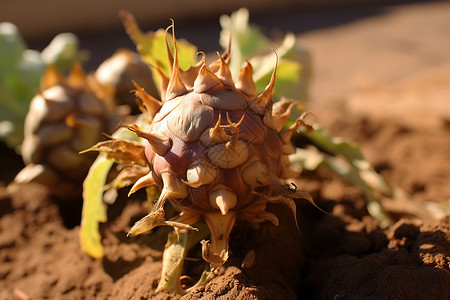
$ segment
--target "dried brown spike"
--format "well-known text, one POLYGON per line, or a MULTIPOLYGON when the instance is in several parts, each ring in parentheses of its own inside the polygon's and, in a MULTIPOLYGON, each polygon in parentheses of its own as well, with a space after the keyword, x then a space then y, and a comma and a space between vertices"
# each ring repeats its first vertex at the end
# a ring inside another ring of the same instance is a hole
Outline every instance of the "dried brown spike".
POLYGON ((125 127, 128 129, 136 133, 139 137, 144 138, 148 141, 151 147, 158 155, 163 156, 169 151, 172 146, 172 142, 171 139, 166 136, 162 134, 156 133, 149 133, 141 131, 137 125, 133 124, 125 127))
POLYGON ((231 58, 231 47, 232 37, 232 33, 230 33, 230 35, 227 47, 225 51, 222 55, 222 57, 227 64, 228 65, 229 65, 231 58))
MULTIPOLYGON (((170 100, 178 96, 185 94, 187 90, 181 78, 181 74, 178 62, 178 58, 176 42, 175 34, 174 29, 174 23, 172 19, 172 33, 174 48, 174 54, 170 77, 166 91, 164 101, 170 100)), ((167 48, 169 46, 166 41, 167 48)), ((170 53, 170 49, 168 49, 168 53, 170 53)), ((171 57, 171 54, 168 55, 171 57)))
POLYGON ((188 189, 187 185, 182 182, 176 175, 169 172, 165 172, 161 174, 161 178, 163 182, 163 188, 159 198, 155 204, 152 210, 157 210, 163 207, 166 200, 170 198, 184 198, 188 196, 188 189))
MULTIPOLYGON (((169 61, 170 73, 172 73, 174 61, 174 58, 171 52, 170 45, 167 38, 168 32, 172 27, 172 31, 174 32, 174 21, 175 20, 171 19, 172 24, 166 28, 164 36, 168 58, 169 61)), ((175 48, 175 45, 174 46, 175 48)))
POLYGON ((282 131, 281 130, 280 136, 284 144, 289 144, 293 134, 300 126, 304 126, 309 132, 314 131, 313 127, 311 125, 307 124, 305 120, 307 116, 311 115, 314 116, 311 112, 305 112, 296 120, 297 121, 288 128, 282 131))
POLYGON ((44 73, 41 82, 40 90, 43 91, 53 86, 58 85, 66 84, 66 80, 62 74, 58 71, 56 67, 52 65, 48 65, 45 72, 44 73))
POLYGON ((229 66, 230 60, 230 53, 228 48, 221 56, 219 52, 216 52, 219 57, 219 59, 211 63, 208 67, 211 72, 216 73, 219 69, 221 64, 221 60, 223 60, 227 66, 229 66))
POLYGON ((255 97, 256 95, 256 87, 252 77, 253 73, 253 68, 251 64, 247 61, 246 61, 245 65, 240 71, 237 82, 236 83, 236 88, 249 98, 251 99, 255 97))
POLYGON ((217 52, 218 58, 219 56, 218 62, 219 60, 219 68, 217 72, 215 73, 217 77, 221 80, 223 84, 229 86, 233 86, 234 88, 234 83, 232 79, 232 76, 227 64, 220 54, 217 52))
POLYGON ((254 192, 255 194, 259 196, 263 199, 270 203, 282 203, 286 205, 290 208, 294 218, 298 231, 300 232, 297 219, 296 205, 293 199, 286 195, 286 197, 283 193, 281 194, 272 196, 268 196, 264 194, 256 192, 254 192))
POLYGON ((250 106, 252 110, 259 114, 263 114, 271 118, 271 115, 273 103, 273 92, 275 83, 277 66, 278 64, 278 55, 274 52, 276 56, 276 64, 269 83, 264 92, 256 97, 255 99, 251 101, 250 106))
POLYGON ((288 119, 295 104, 295 101, 291 99, 283 98, 281 100, 277 102, 273 105, 272 116, 276 131, 280 131, 281 130, 288 119))
POLYGON ((155 69, 158 74, 160 78, 160 93, 161 99, 163 103, 166 101, 166 93, 168 86, 169 82, 169 78, 168 77, 164 75, 160 68, 155 66, 150 66, 153 67, 155 69))
POLYGON ((202 64, 200 61, 197 65, 193 66, 186 70, 181 70, 181 77, 184 84, 188 90, 192 89, 194 87, 194 83, 197 77, 199 72, 202 65, 202 64))
POLYGON ((156 185, 156 182, 152 172, 151 170, 148 174, 142 177, 138 180, 135 183, 130 190, 128 196, 129 196, 134 193, 138 190, 145 187, 152 185, 156 185))
POLYGON ((166 101, 176 98, 176 97, 184 94, 188 91, 187 90, 181 79, 180 71, 178 67, 174 68, 173 73, 172 73, 167 86, 164 99, 166 101))
POLYGON ((81 64, 77 62, 72 67, 68 78, 68 82, 72 87, 85 89, 89 91, 89 87, 87 83, 87 78, 86 74, 83 70, 81 64))
POLYGON ((230 118, 229 115, 228 111, 226 114, 227 118, 227 120, 230 126, 231 126, 237 130, 239 129, 236 129, 240 126, 244 119, 245 115, 243 114, 241 118, 237 123, 233 123, 230 118))
POLYGON ((133 80, 132 82, 136 88, 135 93, 135 95, 141 99, 147 111, 147 112, 151 118, 151 120, 160 109, 162 105, 162 103, 155 98, 150 95, 150 94, 146 93, 144 89, 141 87, 133 80))
POLYGON ((227 144, 227 148, 229 148, 234 147, 238 139, 239 135, 239 131, 238 126, 243 122, 245 115, 242 115, 241 119, 236 123, 233 123, 230 118, 228 112, 226 113, 227 119, 227 120, 229 124, 228 128, 231 129, 231 133, 232 135, 230 140, 227 144))
POLYGON ((214 127, 214 131, 218 131, 220 129, 221 123, 221 113, 219 113, 218 118, 218 120, 215 126, 214 127))
POLYGON ((213 88, 222 83, 220 79, 206 67, 206 55, 202 52, 199 53, 203 55, 202 61, 202 65, 199 71, 197 78, 194 83, 194 92, 199 94, 207 91, 213 88))

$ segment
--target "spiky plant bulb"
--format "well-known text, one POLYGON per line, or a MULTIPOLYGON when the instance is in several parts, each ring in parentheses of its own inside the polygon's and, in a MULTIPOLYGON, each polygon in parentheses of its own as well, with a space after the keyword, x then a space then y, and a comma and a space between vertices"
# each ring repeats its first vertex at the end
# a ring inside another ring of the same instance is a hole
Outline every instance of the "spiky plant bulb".
POLYGON ((138 54, 128 49, 124 48, 116 51, 112 56, 101 63, 95 72, 95 79, 103 86, 112 86, 114 99, 117 105, 125 104, 131 107, 133 115, 140 113, 135 96, 130 91, 133 87, 132 81, 140 82, 149 94, 157 94, 157 91, 153 81, 151 71, 146 64, 142 62, 138 54))
POLYGON ((19 172, 15 179, 15 183, 38 182, 48 186, 49 192, 60 199, 79 199, 81 195, 81 184, 95 158, 92 154, 83 156, 79 155, 80 151, 97 142, 105 139, 103 133, 112 132, 120 117, 115 111, 115 107, 109 94, 109 89, 105 89, 101 86, 91 77, 86 75, 79 64, 75 64, 67 78, 62 75, 55 67, 49 66, 42 77, 40 91, 31 101, 30 108, 25 120, 25 138, 20 151, 26 167, 19 172))
POLYGON ((275 70, 265 91, 257 96, 252 76, 252 66, 247 61, 236 80, 232 78, 228 65, 230 58, 229 49, 213 63, 207 65, 205 55, 200 63, 185 71, 179 69, 176 43, 173 35, 174 48, 172 53, 166 39, 171 68, 169 78, 161 73, 161 102, 152 97, 136 84, 136 93, 145 105, 150 126, 149 131, 143 131, 137 125, 127 126, 130 130, 148 141, 144 149, 150 172, 138 180, 131 189, 130 193, 151 185, 158 185, 162 191, 151 212, 131 228, 128 235, 137 235, 160 225, 168 225, 177 229, 195 229, 190 226, 203 217, 211 232, 211 241, 202 241, 202 255, 214 268, 227 262, 229 236, 237 218, 259 223, 268 220, 277 226, 279 222, 275 215, 265 210, 266 204, 274 202, 287 204, 295 214, 296 208, 294 199, 303 198, 313 202, 308 193, 298 191, 284 184, 283 180, 298 175, 289 168, 288 155, 295 152, 290 140, 293 133, 304 123, 301 117, 290 127, 283 130, 294 101, 285 100, 274 105, 272 97, 276 74, 275 70), (176 218, 165 221, 164 206, 168 200, 181 212, 176 218))

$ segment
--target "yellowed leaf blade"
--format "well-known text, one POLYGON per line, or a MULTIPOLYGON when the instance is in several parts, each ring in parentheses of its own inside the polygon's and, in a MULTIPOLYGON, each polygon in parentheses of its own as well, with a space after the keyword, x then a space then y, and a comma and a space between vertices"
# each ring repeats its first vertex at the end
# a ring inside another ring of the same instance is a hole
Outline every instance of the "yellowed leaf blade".
MULTIPOLYGON (((143 61, 152 66, 158 67, 165 76, 170 77, 170 63, 167 52, 165 30, 160 29, 155 32, 150 32, 146 33, 142 32, 132 14, 127 12, 122 12, 121 15, 126 31, 135 44, 137 49, 140 54, 143 61)), ((197 63, 197 54, 198 50, 196 46, 184 40, 177 40, 177 46, 178 62, 181 69, 185 70, 197 63)), ((160 87, 160 78, 159 73, 152 69, 152 73, 157 87, 160 87)), ((169 34, 167 40, 173 53, 174 46, 172 38, 169 34)))
POLYGON ((103 257, 103 247, 101 241, 101 236, 99 232, 99 223, 107 221, 106 209, 103 200, 103 192, 107 176, 114 162, 106 159, 106 155, 100 154, 92 165, 86 178, 83 184, 83 205, 82 218, 80 232, 80 242, 83 251, 95 258, 99 258, 103 257))

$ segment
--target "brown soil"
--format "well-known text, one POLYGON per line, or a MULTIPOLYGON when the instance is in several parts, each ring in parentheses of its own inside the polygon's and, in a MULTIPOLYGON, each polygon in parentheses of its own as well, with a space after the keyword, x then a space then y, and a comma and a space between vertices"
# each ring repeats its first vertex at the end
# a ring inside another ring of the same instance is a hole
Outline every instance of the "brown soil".
MULTIPOLYGON (((307 203, 298 202, 298 217, 301 234, 297 232, 292 216, 287 208, 278 206, 270 207, 280 217, 280 226, 239 224, 231 234, 231 259, 212 282, 183 297, 185 299, 450 299, 450 215, 432 219, 404 218, 397 209, 398 222, 388 229, 380 228, 377 221, 368 215, 362 191, 326 171, 315 174, 303 174, 297 183, 299 189, 310 192, 327 214, 321 212, 307 203), (242 260, 251 249, 256 252, 256 260, 250 268, 241 268, 242 260)), ((429 53, 421 53, 422 63, 405 71, 397 66, 405 49, 395 47, 379 56, 369 58, 384 63, 392 59, 391 64, 377 70, 375 61, 369 63, 375 68, 373 76, 369 67, 350 74, 340 58, 352 55, 355 61, 367 62, 368 55, 360 46, 353 48, 350 40, 346 47, 321 48, 326 42, 342 36, 362 37, 370 29, 394 26, 397 30, 385 39, 384 50, 398 41, 395 33, 416 26, 418 20, 430 20, 429 36, 424 28, 421 34, 435 43, 448 42, 450 20, 440 12, 450 8, 447 2, 405 6, 366 21, 304 34, 305 42, 317 56, 318 71, 312 94, 322 100, 313 102, 311 108, 324 126, 335 135, 348 137, 360 143, 367 158, 382 175, 420 201, 431 201, 444 204, 450 197, 450 132, 449 119, 450 71, 448 47, 439 50, 434 43, 429 53), (333 73, 340 67, 345 76, 332 80, 325 75, 327 67, 333 73), (439 27, 443 35, 434 32, 443 22, 447 31, 439 27), (352 80, 360 83, 356 86, 347 84, 352 80), (325 51, 334 51, 328 59, 325 51), (359 80, 364 71, 364 85, 359 80), (387 75, 391 73, 389 81, 382 81, 387 75)), ((98 261, 81 252, 78 238, 80 203, 58 202, 50 197, 44 187, 30 184, 11 189, 6 187, 21 166, 20 158, 3 146, 1 150, 0 219, 0 299, 171 299, 180 297, 172 294, 154 292, 160 278, 161 260, 168 229, 159 227, 150 234, 128 239, 126 233, 133 223, 145 214, 146 208, 139 194, 132 198, 121 197, 109 210, 109 221, 101 227, 106 256, 98 261)), ((187 270, 195 275, 205 265, 201 262, 187 262, 187 270)), ((200 258, 197 248, 190 255, 194 258, 200 258)))

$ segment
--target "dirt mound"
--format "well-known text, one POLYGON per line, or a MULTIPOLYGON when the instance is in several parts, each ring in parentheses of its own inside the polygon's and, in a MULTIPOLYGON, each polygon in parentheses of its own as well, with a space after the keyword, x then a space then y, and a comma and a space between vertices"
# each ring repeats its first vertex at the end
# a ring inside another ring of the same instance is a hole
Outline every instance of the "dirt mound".
MULTIPOLYGON (((308 179, 300 182, 319 199, 319 204, 332 214, 323 214, 306 203, 299 205, 300 234, 296 229, 289 211, 286 207, 273 206, 272 210, 281 218, 280 227, 264 224, 259 228, 240 223, 232 234, 231 245, 232 257, 226 268, 219 270, 219 276, 205 286, 184 297, 184 299, 272 299, 389 299, 447 299, 450 294, 450 217, 426 222, 422 221, 401 220, 388 230, 381 229, 376 221, 367 215, 361 191, 330 177, 325 182, 308 179), (249 268, 241 268, 241 262, 250 249, 255 251, 255 264, 249 268)), ((41 186, 25 185, 8 196, 3 189, 1 200, 2 214, 0 221, 1 299, 81 299, 160 299, 179 298, 174 294, 154 293, 160 276, 162 252, 168 231, 165 227, 138 238, 126 238, 126 230, 146 212, 143 202, 121 200, 110 211, 110 222, 102 226, 103 242, 105 246, 105 258, 96 261, 80 251, 78 236, 79 226, 69 229, 64 225, 58 205, 48 197, 41 186), (122 210, 115 217, 113 211, 122 210)), ((192 255, 202 267, 199 250, 192 255)))
MULTIPOLYGON (((231 237, 231 260, 212 282, 183 297, 187 299, 297 299, 444 299, 450 297, 450 216, 436 220, 401 220, 388 230, 381 229, 376 220, 368 216, 362 191, 343 182, 328 172, 306 174, 296 183, 300 188, 311 193, 321 207, 331 214, 324 214, 307 203, 298 203, 299 234, 288 208, 280 206, 270 207, 281 219, 280 227, 264 224, 258 228, 245 223, 238 224, 231 237), (255 264, 250 268, 241 268, 242 261, 250 250, 255 250, 255 264)), ((3 185, 0 189, 0 278, 0 299, 167 299, 180 297, 172 294, 154 292, 160 278, 161 260, 168 229, 160 228, 150 234, 134 238, 127 238, 126 233, 133 223, 145 214, 146 208, 138 195, 130 200, 123 197, 109 209, 109 221, 101 227, 106 256, 101 260, 95 260, 81 252, 78 238, 79 226, 71 227, 68 220, 80 214, 73 204, 53 201, 42 186, 27 184, 8 193, 3 185)), ((376 168, 387 177, 420 200, 445 200, 450 191, 447 164, 442 161, 445 147, 442 137, 449 136, 449 129, 444 126, 429 132, 407 129, 401 126, 356 116, 344 120, 338 118, 333 129, 350 135, 373 153, 383 153, 383 159, 378 161, 370 155, 376 168), (411 173, 411 157, 420 157, 427 152, 426 162, 414 161, 427 167, 411 173), (433 147, 436 151, 428 152, 429 147, 433 147)), ((203 266, 198 249, 191 254, 197 263, 187 263, 188 272, 194 272, 203 266)))

